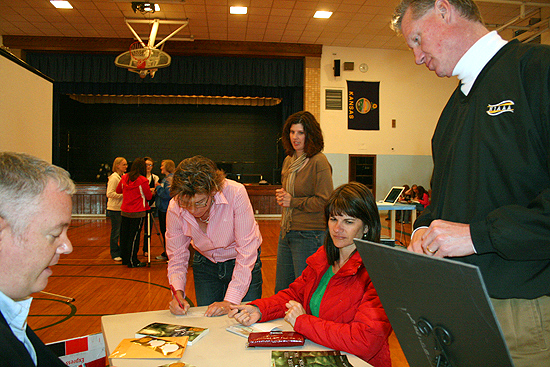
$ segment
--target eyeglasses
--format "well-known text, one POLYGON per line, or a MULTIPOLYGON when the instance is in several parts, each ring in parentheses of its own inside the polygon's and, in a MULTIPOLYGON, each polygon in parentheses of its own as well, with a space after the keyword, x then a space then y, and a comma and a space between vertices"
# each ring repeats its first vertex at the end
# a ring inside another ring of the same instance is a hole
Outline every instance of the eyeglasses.
POLYGON ((178 199, 178 203, 181 208, 188 209, 196 209, 203 208, 207 206, 208 206, 209 200, 212 197, 209 195, 208 197, 197 202, 192 203, 188 200, 185 204, 180 196, 178 199))
POLYGON ((152 164, 146 164, 146 166, 151 167, 154 165, 152 164))

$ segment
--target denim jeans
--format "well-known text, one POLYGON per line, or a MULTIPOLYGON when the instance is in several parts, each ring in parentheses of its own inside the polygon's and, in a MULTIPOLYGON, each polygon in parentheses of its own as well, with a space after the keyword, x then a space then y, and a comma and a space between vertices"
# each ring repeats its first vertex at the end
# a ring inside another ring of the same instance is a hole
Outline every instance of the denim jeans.
POLYGON ((120 211, 116 211, 106 210, 106 216, 110 218, 111 223, 110 246, 110 254, 113 259, 121 256, 121 251, 119 245, 120 229, 122 217, 120 211))
POLYGON ((307 266, 306 259, 318 250, 324 241, 325 231, 319 230, 298 231, 290 230, 283 238, 280 232, 278 245, 276 274, 275 293, 281 290, 288 288, 291 283, 298 277, 307 266))
MULTIPOLYGON (((196 299, 197 297, 197 306, 206 306, 215 302, 219 302, 223 301, 229 284, 232 278, 233 272, 235 265, 235 259, 217 263, 212 262, 197 251, 195 251, 193 262, 193 271, 196 299)), ((258 249, 258 256, 254 267, 252 271, 252 277, 248 291, 242 301, 249 302, 262 297, 262 279, 260 253, 258 249)))

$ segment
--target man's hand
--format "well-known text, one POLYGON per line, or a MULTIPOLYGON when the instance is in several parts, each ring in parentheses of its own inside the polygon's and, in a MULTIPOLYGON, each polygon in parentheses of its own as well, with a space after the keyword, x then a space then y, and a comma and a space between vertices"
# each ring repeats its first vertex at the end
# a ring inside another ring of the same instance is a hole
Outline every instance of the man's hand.
POLYGON ((466 224, 452 222, 441 220, 434 220, 428 228, 421 228, 416 231, 408 247, 408 250, 419 253, 423 253, 429 255, 439 257, 460 257, 470 255, 475 253, 473 244, 470 233, 470 226, 466 224))

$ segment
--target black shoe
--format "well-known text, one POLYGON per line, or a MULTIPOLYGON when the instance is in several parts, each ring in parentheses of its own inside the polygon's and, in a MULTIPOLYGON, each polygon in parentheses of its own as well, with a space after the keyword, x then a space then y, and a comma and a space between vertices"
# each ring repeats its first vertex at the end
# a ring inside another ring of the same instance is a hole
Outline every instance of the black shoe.
POLYGON ((160 260, 164 261, 168 260, 167 256, 163 255, 160 255, 155 258, 158 260, 160 260))
POLYGON ((138 262, 138 263, 134 265, 130 264, 127 266, 130 268, 138 268, 147 266, 147 263, 143 262, 138 262))

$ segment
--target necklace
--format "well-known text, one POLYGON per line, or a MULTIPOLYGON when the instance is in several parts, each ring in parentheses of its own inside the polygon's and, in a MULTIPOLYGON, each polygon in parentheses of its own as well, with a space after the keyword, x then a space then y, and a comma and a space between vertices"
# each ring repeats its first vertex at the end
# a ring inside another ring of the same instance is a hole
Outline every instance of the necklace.
POLYGON ((198 218, 200 222, 207 224, 209 223, 210 215, 207 215, 209 216, 205 219, 203 219, 200 217, 198 218))

